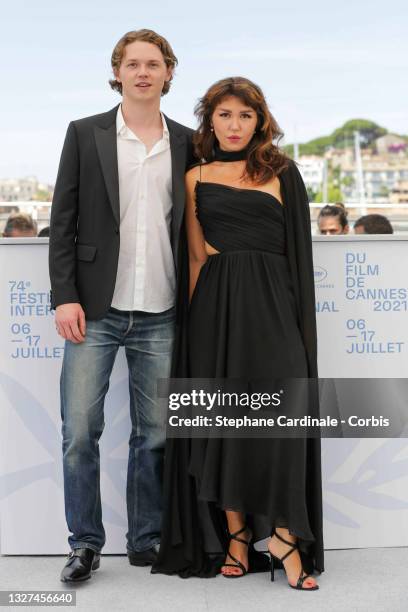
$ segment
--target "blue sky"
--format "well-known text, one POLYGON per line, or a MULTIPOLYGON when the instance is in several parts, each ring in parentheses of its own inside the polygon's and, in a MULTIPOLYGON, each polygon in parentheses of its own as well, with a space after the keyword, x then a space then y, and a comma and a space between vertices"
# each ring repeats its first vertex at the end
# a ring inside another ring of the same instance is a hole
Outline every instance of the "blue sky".
POLYGON ((236 1, 208 0, 203 3, 124 0, 14 1, 2 5, 1 54, 2 94, 0 98, 0 178, 36 175, 40 180, 54 182, 66 127, 70 120, 108 110, 120 101, 120 97, 109 88, 111 50, 124 31, 146 27, 154 29, 168 38, 179 60, 179 65, 171 92, 163 99, 163 110, 174 119, 194 127, 193 106, 211 83, 224 76, 241 75, 253 79, 262 87, 275 117, 285 133, 285 142, 291 142, 295 137, 301 142, 328 133, 350 118, 360 117, 370 119, 393 131, 408 134, 408 81, 406 77, 408 60, 408 4, 400 0, 290 1, 236 1))

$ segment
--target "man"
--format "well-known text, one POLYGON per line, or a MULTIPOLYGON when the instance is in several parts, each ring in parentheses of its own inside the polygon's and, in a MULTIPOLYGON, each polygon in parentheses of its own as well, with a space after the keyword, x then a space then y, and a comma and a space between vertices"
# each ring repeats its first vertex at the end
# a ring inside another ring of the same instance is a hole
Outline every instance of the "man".
POLYGON ((46 226, 39 231, 38 236, 39 237, 49 237, 49 226, 46 226))
POLYGON ((320 211, 317 220, 318 229, 321 235, 340 235, 349 233, 349 227, 346 210, 343 203, 339 202, 333 205, 325 205, 320 211))
POLYGON ((8 218, 3 232, 3 238, 37 237, 37 225, 36 223, 29 214, 19 213, 11 213, 8 218))
POLYGON ((393 228, 389 220, 385 216, 378 214, 370 214, 368 215, 364 215, 355 221, 353 229, 355 234, 393 234, 393 228))
POLYGON ((80 581, 90 577, 92 569, 99 567, 101 550, 106 540, 101 515, 98 442, 104 427, 103 404, 118 347, 125 346, 129 373, 130 407, 132 430, 130 437, 127 488, 128 527, 127 550, 130 564, 147 565, 155 561, 160 535, 161 509, 161 479, 166 416, 155 398, 157 378, 169 377, 171 354, 174 336, 176 271, 184 206, 184 172, 192 160, 191 131, 160 113, 160 100, 169 90, 177 60, 169 44, 163 37, 147 29, 126 33, 114 48, 111 61, 114 75, 111 86, 123 95, 122 104, 107 112, 70 123, 62 153, 51 213, 49 258, 52 298, 57 331, 66 341, 61 377, 61 401, 65 503, 71 553, 61 575, 62 581, 80 581))

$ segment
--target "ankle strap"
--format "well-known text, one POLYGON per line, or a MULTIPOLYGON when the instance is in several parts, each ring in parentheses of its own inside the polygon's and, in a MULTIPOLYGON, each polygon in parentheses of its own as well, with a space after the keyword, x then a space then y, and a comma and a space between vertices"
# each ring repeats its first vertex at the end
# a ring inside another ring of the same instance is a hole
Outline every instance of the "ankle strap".
POLYGON ((282 537, 275 531, 272 537, 275 536, 281 541, 291 547, 291 550, 286 553, 280 560, 282 561, 284 560, 298 548, 297 543, 295 543, 288 541, 282 537))
POLYGON ((239 542, 249 546, 249 541, 247 541, 241 538, 237 537, 240 534, 246 531, 247 529, 247 525, 244 525, 242 528, 235 532, 231 534, 232 533, 228 533, 228 537, 230 540, 232 539, 239 542))
POLYGON ((286 540, 275 531, 272 536, 273 538, 273 535, 277 537, 280 540, 286 544, 296 549, 297 548, 297 544, 286 540))

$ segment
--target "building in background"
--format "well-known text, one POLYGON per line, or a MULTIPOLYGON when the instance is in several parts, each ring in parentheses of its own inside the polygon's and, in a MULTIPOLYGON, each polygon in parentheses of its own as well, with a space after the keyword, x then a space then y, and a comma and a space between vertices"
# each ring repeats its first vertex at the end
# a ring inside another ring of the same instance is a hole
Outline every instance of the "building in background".
POLYGON ((325 159, 316 155, 312 155, 308 156, 304 155, 298 158, 299 165, 299 169, 306 187, 311 191, 316 193, 322 190, 324 171, 325 159))
POLYGON ((401 137, 397 135, 393 134, 386 134, 376 139, 375 144, 377 153, 381 155, 388 154, 398 154, 402 155, 407 152, 408 149, 406 141, 401 137))
POLYGON ((32 201, 49 201, 52 199, 53 191, 53 186, 40 183, 34 175, 29 177, 14 179, 0 179, 0 201, 7 202, 32 201))
MULTIPOLYGON (((398 191, 400 183, 408 181, 408 159, 405 157, 397 157, 393 159, 389 156, 383 155, 373 155, 368 153, 364 153, 362 158, 364 183, 367 200, 380 203, 390 201, 390 197, 393 192, 398 191)), ((345 199, 348 201, 355 201, 358 197, 356 191, 356 169, 354 163, 345 162, 340 164, 340 180, 345 199)))

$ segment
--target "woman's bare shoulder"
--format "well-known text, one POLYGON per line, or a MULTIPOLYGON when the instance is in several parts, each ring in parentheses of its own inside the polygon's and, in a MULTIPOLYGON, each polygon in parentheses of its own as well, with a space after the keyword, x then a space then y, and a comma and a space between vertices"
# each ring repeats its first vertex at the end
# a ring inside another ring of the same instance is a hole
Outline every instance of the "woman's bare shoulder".
POLYGON ((201 164, 197 164, 193 166, 186 172, 185 177, 186 182, 191 182, 198 179, 200 175, 200 168, 201 164))

